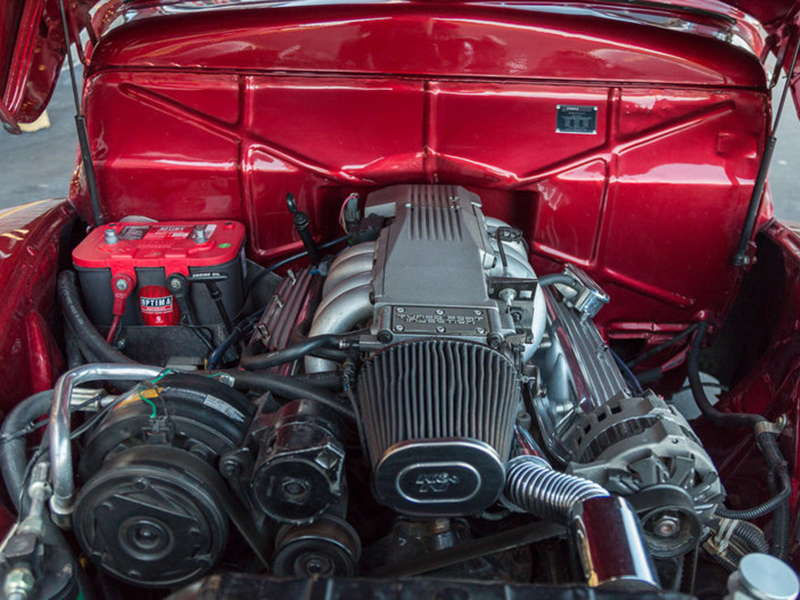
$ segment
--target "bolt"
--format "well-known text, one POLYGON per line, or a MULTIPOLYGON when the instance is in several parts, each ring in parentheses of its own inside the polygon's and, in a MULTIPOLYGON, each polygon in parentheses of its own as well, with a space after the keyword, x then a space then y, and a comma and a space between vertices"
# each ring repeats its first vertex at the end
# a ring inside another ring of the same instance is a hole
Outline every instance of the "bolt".
POLYGON ((384 344, 387 344, 391 342, 393 338, 391 331, 385 329, 380 331, 379 330, 377 337, 379 341, 384 344))
POLYGON ((403 325, 399 324, 398 324, 394 326, 395 331, 401 332, 405 329, 403 325))
POLYGON ((656 536, 665 538, 674 536, 680 531, 681 525, 679 517, 672 514, 665 514, 658 518, 654 525, 654 532, 656 536))
POLYGON ((510 306, 517 296, 517 292, 512 288, 505 288, 499 292, 498 296, 509 306, 510 306))
POLYGON ((402 314, 405 312, 405 308, 401 307, 398 307, 397 306, 396 311, 398 314, 402 314))
POLYGON ((193 237, 195 243, 200 244, 206 243, 208 241, 205 234, 205 228, 199 227, 194 230, 193 237))
POLYGON ((289 494, 293 495, 297 495, 301 494, 305 491, 304 486, 300 483, 295 481, 293 482, 287 482, 284 486, 284 490, 289 494))
POLYGON ((181 286, 181 283, 179 279, 175 278, 174 278, 169 281, 170 288, 178 290, 181 286))
POLYGON ((225 478, 229 479, 240 472, 241 465, 237 459, 233 457, 224 457, 220 462, 220 470, 225 478))
POLYGON ((503 336, 497 333, 493 333, 489 335, 487 340, 490 346, 494 348, 501 346, 504 340, 503 336))
POLYGON ((436 329, 437 332, 440 333, 444 333, 446 330, 444 326, 437 326, 436 329))
POLYGON ((484 335, 486 333, 486 329, 482 327, 478 327, 477 329, 476 327, 476 333, 480 335, 484 335))
POLYGON ((437 315, 442 315, 444 314, 444 310, 440 309, 436 309, 436 311, 435 311, 437 315))
POLYGON ((473 311, 476 316, 480 316, 482 315, 482 311, 477 309, 473 311))
POLYGON ((288 477, 281 482, 281 493, 283 500, 296 505, 302 505, 306 503, 311 493, 311 489, 310 484, 306 481, 292 477, 288 477))
POLYGON ((28 569, 23 567, 19 567, 13 569, 6 574, 3 590, 6 598, 17 598, 24 600, 28 597, 34 586, 35 582, 32 572, 28 569))
POLYGON ((116 280, 115 285, 116 289, 120 291, 124 291, 128 289, 128 282, 124 279, 121 278, 116 280))

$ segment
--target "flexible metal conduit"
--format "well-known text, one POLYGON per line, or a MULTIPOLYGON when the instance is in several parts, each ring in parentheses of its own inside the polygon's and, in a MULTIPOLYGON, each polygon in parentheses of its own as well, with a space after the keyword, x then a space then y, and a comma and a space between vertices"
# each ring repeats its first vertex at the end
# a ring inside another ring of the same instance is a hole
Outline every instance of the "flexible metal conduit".
POLYGON ((52 468, 53 494, 50 500, 50 505, 54 518, 59 518, 67 522, 72 511, 75 492, 71 446, 70 413, 71 396, 75 386, 92 381, 140 381, 156 377, 164 370, 160 367, 114 364, 95 363, 72 369, 60 377, 54 388, 54 399, 51 409, 49 423, 49 451, 52 468))
POLYGON ((520 456, 511 460, 507 468, 506 483, 506 497, 514 504, 526 511, 543 519, 566 523, 575 505, 591 498, 609 497, 610 493, 601 486, 584 478, 556 471, 543 459, 537 456, 520 456))
POLYGON ((571 545, 577 557, 585 579, 590 586, 634 591, 658 588, 658 580, 646 549, 637 517, 625 499, 613 496, 603 487, 582 477, 554 471, 547 461, 535 454, 514 457, 508 464, 505 495, 516 506, 540 518, 568 524, 571 545))

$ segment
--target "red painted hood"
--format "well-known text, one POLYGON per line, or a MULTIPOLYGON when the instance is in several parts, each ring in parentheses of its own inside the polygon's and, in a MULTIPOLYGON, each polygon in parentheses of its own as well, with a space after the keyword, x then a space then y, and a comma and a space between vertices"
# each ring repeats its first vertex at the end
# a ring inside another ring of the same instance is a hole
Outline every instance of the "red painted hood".
MULTIPOLYGON (((8 131, 16 132, 18 123, 33 122, 46 107, 61 69, 65 54, 64 31, 60 17, 59 0, 0 0, 3 8, 0 14, 0 118, 8 131)), ((705 32, 718 28, 717 38, 725 38, 735 30, 737 39, 758 54, 770 49, 779 56, 786 57, 785 49, 797 36, 800 7, 800 0, 727 0, 682 0, 670 3, 646 0, 550 2, 530 0, 517 3, 541 10, 589 10, 607 14, 612 19, 647 19, 660 27, 665 22, 657 16, 677 15, 683 23, 699 23, 705 32)), ((71 39, 84 39, 84 47, 97 42, 105 28, 122 9, 120 0, 64 0, 71 39)), ((136 4, 147 6, 177 4, 174 0, 163 0, 159 2, 133 0, 125 3, 126 7, 136 4)), ((273 5, 267 1, 262 3, 268 9, 273 5)), ((800 83, 795 83, 795 90, 800 89, 800 83)))

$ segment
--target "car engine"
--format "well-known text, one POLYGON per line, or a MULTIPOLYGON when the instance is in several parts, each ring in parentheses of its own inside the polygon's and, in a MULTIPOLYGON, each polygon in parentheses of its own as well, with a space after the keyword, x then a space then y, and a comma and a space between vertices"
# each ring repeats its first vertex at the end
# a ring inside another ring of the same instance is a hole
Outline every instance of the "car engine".
POLYGON ((50 510, 62 528, 71 528, 84 555, 117 585, 173 590, 224 568, 297 577, 420 575, 508 581, 580 582, 634 592, 676 585, 686 557, 720 530, 716 511, 726 497, 714 464, 685 417, 665 399, 641 387, 594 327, 593 318, 612 299, 575 264, 545 276, 534 271, 521 230, 483 213, 481 197, 459 186, 414 184, 393 186, 346 200, 342 216, 350 245, 327 257, 308 234, 305 217, 288 201, 313 262, 279 277, 269 269, 243 275, 237 224, 118 223, 86 239, 73 253, 83 294, 78 296, 74 272, 61 274, 59 296, 69 320, 85 314, 127 362, 99 363, 85 340, 74 339, 77 358, 56 389, 48 449, 53 483, 50 510), (231 256, 206 256, 203 249, 225 247, 231 256), (100 270, 88 257, 109 254, 100 270), (70 424, 72 412, 85 415, 77 429, 70 424), (200 254, 206 265, 180 263, 200 254), (262 303, 249 318, 247 302, 262 303), (165 243, 174 249, 152 258, 165 243), (203 358, 203 340, 214 350, 203 358), (159 366, 130 362, 131 356, 159 366), (144 244, 155 234, 157 246, 144 244))

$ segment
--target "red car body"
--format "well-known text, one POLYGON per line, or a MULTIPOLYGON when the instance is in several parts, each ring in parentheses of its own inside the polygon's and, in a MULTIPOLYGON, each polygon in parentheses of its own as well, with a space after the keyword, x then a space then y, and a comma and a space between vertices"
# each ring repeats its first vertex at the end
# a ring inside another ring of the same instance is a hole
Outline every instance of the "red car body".
MULTIPOLYGON (((780 441, 793 473, 792 515, 797 515, 800 465, 800 231, 773 218, 769 192, 762 200, 747 267, 732 263, 771 126, 770 75, 762 59, 771 53, 788 66, 798 33, 798 12, 792 1, 767 3, 696 0, 674 3, 640 2, 211 2, 68 2, 71 32, 83 32, 83 101, 104 219, 109 222, 134 214, 157 219, 234 219, 247 224, 247 257, 266 265, 302 249, 283 201, 293 191, 321 239, 335 237, 340 198, 402 182, 453 183, 480 193, 486 212, 522 228, 537 273, 555 272, 564 261, 584 268, 614 299, 596 321, 606 341, 640 342, 645 351, 702 319, 728 340, 731 387, 718 406, 788 420, 780 441), (554 113, 559 104, 597 105, 596 134, 566 135, 556 131, 554 113)), ((23 397, 50 388, 65 367, 53 283, 70 241, 64 229, 76 214, 90 217, 85 179, 79 160, 69 198, 13 209, 0 216, 0 383, 0 410, 8 411, 23 397)), ((2 110, 7 127, 34 119, 47 103, 65 53, 56 0, 7 1, 0 25, 0 82, 5 81, 2 110)), ((732 505, 751 505, 767 497, 752 435, 718 431, 699 420, 694 424, 717 463, 732 505)), ((677 391, 685 375, 680 367, 655 387, 663 395, 677 391)))

